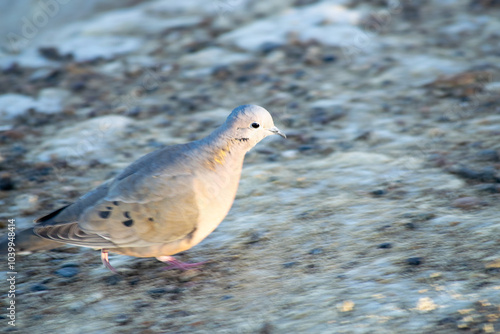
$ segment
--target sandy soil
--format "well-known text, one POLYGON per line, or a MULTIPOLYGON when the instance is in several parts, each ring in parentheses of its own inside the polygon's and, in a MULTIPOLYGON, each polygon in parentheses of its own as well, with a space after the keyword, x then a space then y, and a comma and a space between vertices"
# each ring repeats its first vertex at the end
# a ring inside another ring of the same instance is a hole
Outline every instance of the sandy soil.
MULTIPOLYGON (((132 7, 99 13, 30 38, 20 54, 5 53, 0 60, 0 219, 6 232, 7 220, 15 218, 18 230, 30 225, 33 219, 74 200, 113 175, 135 159, 162 146, 202 138, 222 122, 234 106, 249 103, 262 105, 274 115, 276 125, 288 134, 290 139, 268 138, 248 154, 237 198, 226 220, 203 243, 178 256, 182 261, 209 261, 201 270, 163 271, 160 261, 113 255, 111 261, 121 274, 116 276, 101 265, 98 251, 68 246, 48 252, 16 257, 16 327, 8 326, 9 319, 2 315, 2 331, 16 333, 369 333, 500 333, 500 9, 497 1, 423 1, 365 2, 353 1, 270 1, 257 4, 244 1, 217 1, 206 7, 193 0, 174 5, 159 1, 139 2, 132 7), (282 35, 264 29, 270 22, 281 22, 282 35)), ((8 307, 7 286, 2 277, 1 308, 8 307)), ((8 276, 6 263, 1 277, 8 276)))

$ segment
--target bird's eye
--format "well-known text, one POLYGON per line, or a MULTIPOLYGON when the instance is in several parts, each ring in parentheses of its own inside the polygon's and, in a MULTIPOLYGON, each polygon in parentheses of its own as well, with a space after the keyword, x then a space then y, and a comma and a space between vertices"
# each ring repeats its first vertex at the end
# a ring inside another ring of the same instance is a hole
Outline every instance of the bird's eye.
POLYGON ((259 128, 260 126, 260 124, 255 122, 251 124, 251 127, 255 129, 259 128))

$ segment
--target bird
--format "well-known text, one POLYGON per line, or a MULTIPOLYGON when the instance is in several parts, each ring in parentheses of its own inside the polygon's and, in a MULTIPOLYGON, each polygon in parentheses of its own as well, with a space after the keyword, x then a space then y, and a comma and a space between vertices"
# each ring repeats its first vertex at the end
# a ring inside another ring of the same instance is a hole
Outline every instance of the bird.
MULTIPOLYGON (((101 249, 102 264, 113 272, 118 272, 109 262, 108 252, 139 257, 153 257, 170 265, 167 269, 186 270, 204 263, 184 263, 172 256, 191 248, 199 243, 215 230, 227 215, 235 199, 246 153, 267 136, 276 135, 286 138, 285 134, 275 126, 271 115, 265 108, 255 105, 242 105, 234 108, 223 124, 205 138, 187 143, 168 146, 145 155, 132 163, 117 175, 84 195, 74 202, 35 220, 33 227, 20 232, 16 240, 18 251, 27 252, 58 247, 65 244, 101 249)), ((2 251, 7 248, 5 240, 0 243, 2 251)))

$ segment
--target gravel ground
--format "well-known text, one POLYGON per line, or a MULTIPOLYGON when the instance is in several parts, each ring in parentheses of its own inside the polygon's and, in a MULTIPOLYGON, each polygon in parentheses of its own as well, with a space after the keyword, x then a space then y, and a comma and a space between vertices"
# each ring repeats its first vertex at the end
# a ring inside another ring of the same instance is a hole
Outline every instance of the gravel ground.
MULTIPOLYGON (((48 252, 16 257, 16 327, 10 326, 6 315, 0 315, 5 332, 111 333, 500 333, 500 22, 499 1, 261 1, 185 1, 181 3, 166 1, 128 1, 125 9, 115 4, 86 11, 75 21, 57 23, 58 13, 78 11, 76 3, 61 4, 44 12, 52 24, 45 29, 37 11, 10 13, 27 19, 8 29, 0 60, 0 225, 7 232, 7 219, 15 219, 18 230, 28 226, 36 218, 70 202, 117 173, 135 159, 162 146, 199 139, 214 130, 235 106, 253 102, 271 111, 277 125, 290 139, 268 138, 248 154, 235 204, 221 226, 199 245, 179 256, 182 261, 208 261, 201 270, 164 271, 159 261, 111 255, 111 262, 121 273, 116 276, 101 265, 98 251, 68 246, 48 252)), ((8 307, 7 260, 2 269, 1 308, 8 307)))

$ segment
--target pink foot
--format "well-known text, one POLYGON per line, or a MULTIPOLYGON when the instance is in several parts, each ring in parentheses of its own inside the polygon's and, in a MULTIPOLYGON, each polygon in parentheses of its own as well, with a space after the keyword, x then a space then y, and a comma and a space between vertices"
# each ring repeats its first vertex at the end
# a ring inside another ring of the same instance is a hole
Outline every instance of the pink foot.
POLYGON ((118 274, 117 270, 110 264, 108 257, 108 251, 105 249, 101 249, 101 258, 102 262, 106 268, 107 268, 113 272, 118 274))
POLYGON ((168 266, 163 268, 163 270, 166 270, 177 269, 185 271, 191 269, 191 268, 195 268, 205 263, 206 263, 206 261, 195 263, 185 263, 175 259, 173 256, 161 256, 156 258, 160 261, 165 262, 171 264, 168 266))

